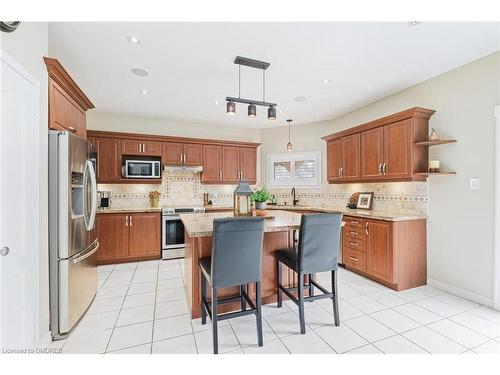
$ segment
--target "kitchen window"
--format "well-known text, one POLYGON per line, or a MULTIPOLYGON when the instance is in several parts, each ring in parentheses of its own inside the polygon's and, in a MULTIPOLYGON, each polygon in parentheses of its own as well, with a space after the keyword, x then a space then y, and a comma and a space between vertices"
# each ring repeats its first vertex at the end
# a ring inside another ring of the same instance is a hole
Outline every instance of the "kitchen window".
POLYGON ((270 187, 306 187, 317 188, 321 187, 321 153, 318 151, 310 152, 293 152, 278 154, 268 154, 268 176, 267 180, 270 187))

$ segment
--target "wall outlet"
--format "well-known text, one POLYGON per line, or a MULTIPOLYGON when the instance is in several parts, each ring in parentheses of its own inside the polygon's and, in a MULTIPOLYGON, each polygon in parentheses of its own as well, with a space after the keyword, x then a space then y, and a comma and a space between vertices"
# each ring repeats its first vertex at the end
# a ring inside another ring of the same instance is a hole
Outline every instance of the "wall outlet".
POLYGON ((478 178, 470 178, 470 190, 476 190, 480 189, 480 179, 478 178))

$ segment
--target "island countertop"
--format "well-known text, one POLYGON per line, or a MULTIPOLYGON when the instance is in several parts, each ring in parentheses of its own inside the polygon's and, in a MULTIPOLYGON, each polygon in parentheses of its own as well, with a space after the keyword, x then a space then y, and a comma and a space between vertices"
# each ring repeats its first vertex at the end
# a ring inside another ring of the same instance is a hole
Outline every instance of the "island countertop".
MULTIPOLYGON (((180 214, 180 218, 186 231, 190 237, 207 237, 212 236, 213 228, 213 220, 217 218, 222 218, 233 217, 233 212, 207 212, 203 214, 180 214)), ((294 230, 300 229, 301 214, 288 211, 274 210, 269 213, 270 218, 265 219, 265 227, 264 232, 276 232, 294 230)))
MULTIPOLYGON (((343 207, 297 205, 296 206, 290 205, 268 205, 267 210, 271 211, 271 215, 278 210, 290 212, 299 211, 334 212, 341 213, 347 216, 351 216, 363 218, 396 222, 397 221, 406 221, 427 219, 427 215, 413 212, 408 212, 400 211, 396 212, 392 211, 374 210, 350 209, 343 207)), ((205 206, 206 212, 226 210, 232 210, 232 206, 205 206)))

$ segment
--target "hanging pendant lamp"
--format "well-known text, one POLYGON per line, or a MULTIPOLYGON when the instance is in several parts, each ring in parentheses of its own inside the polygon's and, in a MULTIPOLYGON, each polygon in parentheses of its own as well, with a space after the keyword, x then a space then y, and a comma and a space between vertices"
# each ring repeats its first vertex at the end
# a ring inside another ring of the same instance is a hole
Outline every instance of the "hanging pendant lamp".
POLYGON ((292 119, 288 119, 286 120, 288 123, 288 127, 289 139, 288 143, 286 147, 287 152, 289 152, 293 151, 293 146, 290 139, 290 130, 292 119))

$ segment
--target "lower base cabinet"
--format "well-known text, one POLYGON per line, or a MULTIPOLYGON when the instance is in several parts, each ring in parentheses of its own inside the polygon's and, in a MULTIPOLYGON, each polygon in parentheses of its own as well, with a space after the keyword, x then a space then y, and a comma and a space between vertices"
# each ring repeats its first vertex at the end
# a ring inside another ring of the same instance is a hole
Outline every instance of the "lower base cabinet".
POLYGON ((101 264, 154 259, 159 259, 161 254, 161 213, 105 213, 97 215, 97 231, 100 247, 97 253, 97 262, 101 264))
POLYGON ((398 221, 394 222, 361 218, 348 216, 344 216, 344 223, 342 241, 342 261, 347 269, 360 274, 398 291, 420 286, 426 284, 427 273, 426 266, 427 261, 426 236, 426 220, 398 221))

